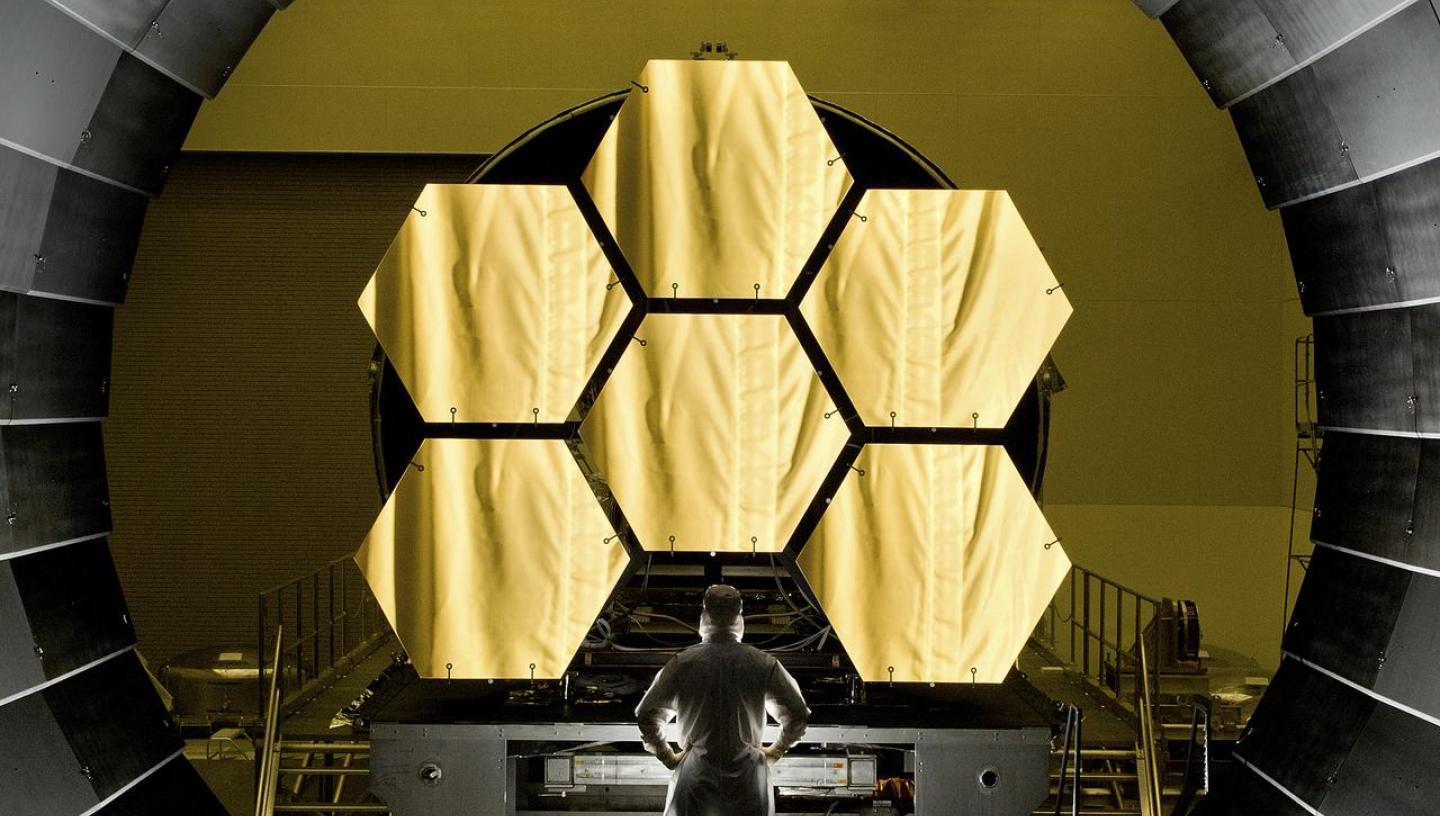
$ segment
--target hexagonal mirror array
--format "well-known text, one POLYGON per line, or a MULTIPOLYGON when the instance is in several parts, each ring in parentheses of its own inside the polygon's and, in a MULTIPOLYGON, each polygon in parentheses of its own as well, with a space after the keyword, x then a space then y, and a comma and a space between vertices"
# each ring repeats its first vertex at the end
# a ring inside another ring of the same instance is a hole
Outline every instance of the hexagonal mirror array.
POLYGON ((857 210, 866 220, 851 219, 802 303, 802 312, 867 424, 876 425, 1003 428, 1071 313, 1072 309, 1008 194, 1002 191, 936 190, 867 190, 857 210))
POLYGON ((560 678, 630 560, 563 440, 429 439, 422 445, 410 470, 399 482, 355 557, 370 586, 420 676, 435 678, 560 678))
POLYGON ((624 354, 580 429, 586 458, 605 480, 645 549, 655 551, 776 552, 782 550, 851 435, 782 315, 742 315, 650 314, 638 329, 636 341, 624 354))
POLYGON ((426 422, 562 422, 568 418, 589 376, 618 331, 631 304, 622 287, 608 285, 614 274, 567 188, 560 186, 524 185, 431 185, 426 186, 361 296, 360 308, 426 422))
POLYGON ((997 446, 880 444, 864 448, 798 559, 799 566, 861 677, 868 681, 1001 683, 1071 565, 1005 450, 997 446))
POLYGON ((465 422, 474 439, 429 439, 398 484, 356 558, 422 676, 464 678, 556 677, 564 671, 628 563, 621 541, 649 551, 782 552, 811 587, 860 673, 867 681, 1000 682, 1069 564, 1005 452, 962 435, 1003 426, 1071 310, 1007 194, 996 191, 866 190, 852 219, 849 172, 786 63, 649 62, 580 179, 610 235, 595 236, 566 187, 477 185, 427 187, 361 299, 361 308, 427 423, 465 422), (897 444, 879 435, 905 425, 946 431, 935 445, 897 444), (630 527, 614 532, 581 465, 595 475, 630 527), (636 335, 622 337, 631 303, 619 281, 646 294, 636 335), (534 423, 543 439, 485 439, 515 433, 515 423, 534 423), (837 216, 846 219, 834 246, 816 246, 837 216), (613 277, 600 245, 612 235, 618 244, 613 277), (839 455, 871 438, 853 465, 839 455))
POLYGON ((787 62, 658 61, 649 61, 584 173, 583 182, 647 294, 652 297, 784 298, 851 184, 849 173, 787 62))

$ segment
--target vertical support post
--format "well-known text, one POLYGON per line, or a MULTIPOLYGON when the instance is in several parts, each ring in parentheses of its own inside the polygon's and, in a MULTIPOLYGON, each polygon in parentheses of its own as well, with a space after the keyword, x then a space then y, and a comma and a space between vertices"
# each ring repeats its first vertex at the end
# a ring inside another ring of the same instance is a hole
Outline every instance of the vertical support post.
POLYGON ((336 652, 335 629, 337 625, 335 607, 335 577, 337 570, 338 562, 332 562, 327 569, 327 588, 328 598, 327 613, 329 617, 328 636, 328 644, 329 661, 332 666, 337 662, 336 652))
MULTIPOLYGON (((258 604, 258 641, 257 662, 259 682, 257 684, 257 716, 263 720, 265 714, 266 686, 264 675, 266 650, 267 598, 266 593, 260 593, 257 600, 258 604)), ((258 777, 258 763, 257 765, 257 779, 258 777)))
POLYGON ((1069 610, 1070 648, 1069 663, 1074 666, 1076 660, 1076 626, 1077 619, 1075 615, 1076 609, 1076 583, 1077 573, 1076 568, 1072 565, 1070 573, 1070 582, 1069 593, 1070 599, 1069 610))
POLYGON ((312 628, 310 634, 312 641, 311 653, 313 670, 318 677, 322 670, 320 654, 320 613, 319 602, 320 576, 318 571, 312 574, 311 593, 312 628))
POLYGON ((1082 635, 1082 674, 1088 677, 1090 673, 1090 609, 1091 605, 1090 592, 1090 582, 1088 572, 1084 577, 1084 582, 1082 594, 1082 599, 1084 606, 1082 614, 1083 618, 1082 635))
MULTIPOLYGON (((1098 631, 1099 651, 1099 663, 1097 667, 1097 676, 1103 685, 1105 683, 1104 676, 1106 661, 1106 614, 1107 610, 1106 595, 1106 581, 1101 577, 1099 589, 1099 610, 1098 631)), ((1115 686, 1118 688, 1118 677, 1115 686)))
POLYGON ((346 628, 349 614, 348 595, 346 589, 346 571, 342 566, 340 573, 340 590, 341 604, 342 608, 340 618, 340 646, 342 650, 348 653, 350 647, 346 636, 347 632, 346 628))
POLYGON ((303 650, 304 646, 303 637, 303 582, 297 579, 292 585, 295 591, 295 630, 294 640, 295 660, 297 671, 297 688, 303 686, 306 679, 306 673, 303 650))

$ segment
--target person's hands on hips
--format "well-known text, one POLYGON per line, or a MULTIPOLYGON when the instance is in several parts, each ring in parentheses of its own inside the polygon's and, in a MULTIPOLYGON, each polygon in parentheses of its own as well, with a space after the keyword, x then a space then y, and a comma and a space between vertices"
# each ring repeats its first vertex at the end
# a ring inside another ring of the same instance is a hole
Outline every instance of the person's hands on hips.
POLYGON ((668 755, 659 757, 660 760, 668 770, 673 770, 680 764, 689 749, 683 749, 677 752, 671 750, 668 755))
POLYGON ((761 752, 765 758, 767 765, 773 765, 784 755, 784 751, 778 750, 776 746, 772 745, 762 749, 761 752))

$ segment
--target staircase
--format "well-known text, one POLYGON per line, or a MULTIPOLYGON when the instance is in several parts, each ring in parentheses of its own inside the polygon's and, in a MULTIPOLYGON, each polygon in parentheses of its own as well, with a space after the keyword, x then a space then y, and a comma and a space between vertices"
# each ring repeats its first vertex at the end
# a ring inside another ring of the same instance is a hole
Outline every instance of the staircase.
MULTIPOLYGON (((1117 816, 1141 813, 1140 779, 1137 756, 1135 749, 1089 747, 1084 749, 1081 756, 1079 774, 1080 786, 1076 813, 1097 816, 1117 816)), ((1073 767, 1066 767, 1063 802, 1056 802, 1061 787, 1060 780, 1062 751, 1052 751, 1050 795, 1043 806, 1035 810, 1034 814, 1071 814, 1072 788, 1075 775, 1073 767)))
POLYGON ((359 741, 349 734, 329 739, 279 740, 276 746, 278 765, 274 779, 277 789, 270 813, 389 814, 389 808, 370 795, 369 741, 359 741))

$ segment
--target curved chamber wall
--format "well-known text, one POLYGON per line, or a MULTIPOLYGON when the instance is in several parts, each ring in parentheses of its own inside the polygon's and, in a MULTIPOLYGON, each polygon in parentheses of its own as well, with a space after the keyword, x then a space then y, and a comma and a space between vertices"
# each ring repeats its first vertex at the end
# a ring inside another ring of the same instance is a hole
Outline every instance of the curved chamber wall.
POLYGON ((182 755, 183 743, 134 651, 135 635, 106 542, 111 525, 100 422, 107 414, 113 308, 122 303, 149 197, 158 193, 204 97, 217 93, 239 59, 282 2, 265 0, 0 0, 0 406, 0 620, 0 813, 22 816, 220 814, 225 812, 182 755))
MULTIPOLYGON (((1327 440, 1317 502, 1317 552, 1285 641, 1286 659, 1237 753, 1245 765, 1206 802, 1214 813, 1351 814, 1428 812, 1440 791, 1440 709, 1434 697, 1435 619, 1440 606, 1435 493, 1440 477, 1433 436, 1440 435, 1440 398, 1432 385, 1440 275, 1440 163, 1440 21, 1430 0, 1136 0, 1143 11, 1162 20, 1218 105, 1229 107, 1267 205, 1281 208, 1304 306, 1315 318, 1327 440)), ((121 302, 148 196, 158 192, 203 95, 215 94, 280 0, 0 0, 0 372, 0 497, 8 520, 0 526, 0 812, 18 814, 221 813, 178 752, 179 742, 133 656, 133 634, 103 539, 110 525, 98 424, 107 407, 111 309, 121 302)))
POLYGON ((1358 814, 1432 812, 1440 786, 1440 514, 1440 158, 1440 15, 1431 0, 1181 0, 1136 3, 1165 26, 1217 105, 1230 111, 1265 204, 1281 211, 1302 304, 1315 323, 1318 405, 1325 434, 1312 530, 1316 550, 1284 639, 1282 666, 1236 750, 1239 766, 1206 803, 1207 812, 1229 814, 1358 814))

